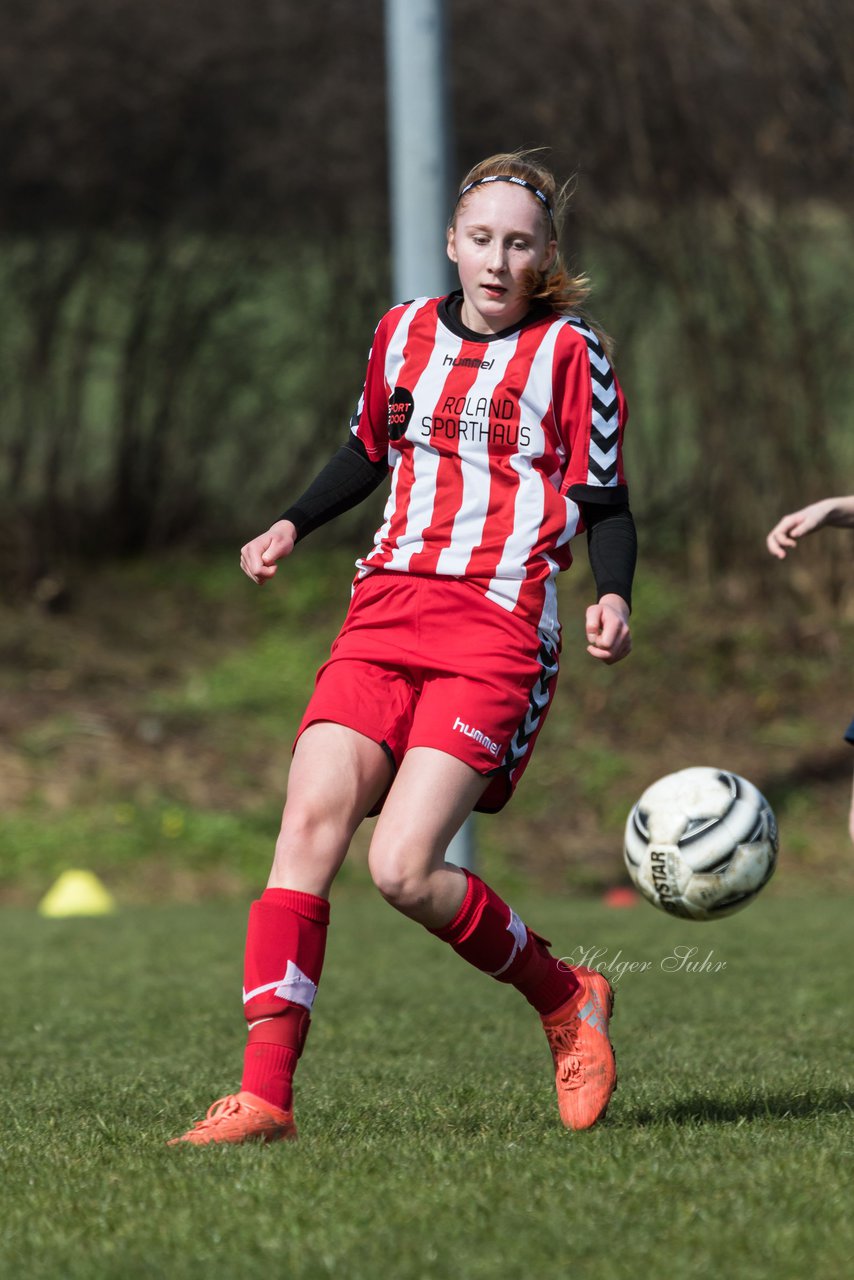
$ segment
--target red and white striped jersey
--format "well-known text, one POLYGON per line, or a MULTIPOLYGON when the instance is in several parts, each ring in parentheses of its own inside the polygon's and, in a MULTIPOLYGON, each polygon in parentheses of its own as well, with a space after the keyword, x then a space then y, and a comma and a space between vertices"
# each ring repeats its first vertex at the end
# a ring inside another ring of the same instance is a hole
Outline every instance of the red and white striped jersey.
POLYGON ((583 527, 577 502, 617 503, 628 497, 622 465, 622 438, 627 412, 624 398, 598 337, 582 319, 536 308, 521 324, 496 335, 473 334, 457 318, 458 294, 445 299, 420 299, 392 308, 378 324, 368 363, 365 386, 350 427, 374 462, 387 455, 391 472, 391 490, 372 551, 357 562, 360 575, 376 569, 465 578, 478 586, 490 600, 531 622, 547 639, 558 640, 555 576, 571 564, 570 540, 583 527))

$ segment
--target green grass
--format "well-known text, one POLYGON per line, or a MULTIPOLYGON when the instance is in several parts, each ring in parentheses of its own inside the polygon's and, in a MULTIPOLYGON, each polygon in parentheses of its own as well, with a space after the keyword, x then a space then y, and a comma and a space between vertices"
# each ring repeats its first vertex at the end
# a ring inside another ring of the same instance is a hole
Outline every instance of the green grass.
POLYGON ((135 907, 105 919, 50 921, 11 907, 0 913, 0 979, 4 1019, 1 1272, 4 1277, 315 1277, 376 1278, 564 1276, 635 1280, 647 1277, 840 1277, 849 1273, 854 1238, 843 1168, 852 1148, 852 1029, 849 1015, 850 898, 762 899, 743 914, 707 927, 676 922, 644 906, 619 912, 594 903, 522 895, 513 903, 569 957, 597 947, 604 963, 636 965, 619 979, 614 1035, 622 1079, 606 1122, 588 1135, 569 1135, 558 1125, 545 1043, 523 999, 463 965, 453 954, 354 881, 335 892, 326 971, 298 1081, 299 1145, 217 1150, 167 1149, 163 1142, 235 1083, 243 1035, 238 1000, 245 905, 135 907), (669 971, 665 961, 680 946, 696 947, 701 972, 669 971))

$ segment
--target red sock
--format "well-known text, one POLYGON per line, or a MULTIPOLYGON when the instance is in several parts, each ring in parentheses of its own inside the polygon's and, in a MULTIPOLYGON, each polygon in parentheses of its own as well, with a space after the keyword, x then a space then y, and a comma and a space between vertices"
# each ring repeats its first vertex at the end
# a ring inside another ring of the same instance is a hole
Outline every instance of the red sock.
POLYGON ((310 1013, 322 969, 329 918, 329 901, 306 893, 282 889, 268 889, 250 907, 244 966, 244 1013, 250 1025, 245 1053, 241 1088, 285 1110, 291 1109, 293 1076, 308 1030, 310 1013))
POLYGON ((550 954, 547 941, 526 927, 513 910, 476 876, 466 871, 468 878, 467 892, 458 913, 446 927, 430 931, 451 945, 454 951, 475 967, 503 982, 515 986, 542 1016, 550 1014, 572 997, 579 985, 571 969, 550 954))

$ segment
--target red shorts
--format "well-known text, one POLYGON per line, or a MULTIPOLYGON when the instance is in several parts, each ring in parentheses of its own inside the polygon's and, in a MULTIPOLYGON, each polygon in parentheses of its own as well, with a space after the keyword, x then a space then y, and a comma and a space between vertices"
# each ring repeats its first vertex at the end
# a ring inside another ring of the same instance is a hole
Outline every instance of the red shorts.
POLYGON ((376 571, 356 583, 348 615, 318 678, 296 738, 311 724, 327 720, 349 727, 382 745, 396 769, 410 747, 431 747, 455 756, 491 780, 475 809, 495 813, 507 803, 528 763, 551 702, 558 674, 558 653, 527 623, 486 598, 476 586, 465 580, 376 571))

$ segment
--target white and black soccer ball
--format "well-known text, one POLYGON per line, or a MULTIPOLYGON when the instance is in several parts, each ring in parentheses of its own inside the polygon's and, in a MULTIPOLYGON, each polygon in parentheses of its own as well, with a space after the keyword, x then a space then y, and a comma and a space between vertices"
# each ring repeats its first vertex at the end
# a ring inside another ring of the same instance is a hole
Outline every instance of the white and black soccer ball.
POLYGON ((778 842, 776 818, 766 799, 752 783, 730 771, 709 767, 691 767, 665 776, 648 787, 632 809, 626 824, 624 851, 626 864, 633 883, 652 904, 671 914, 692 920, 712 920, 742 909, 760 892, 775 870, 778 842))

